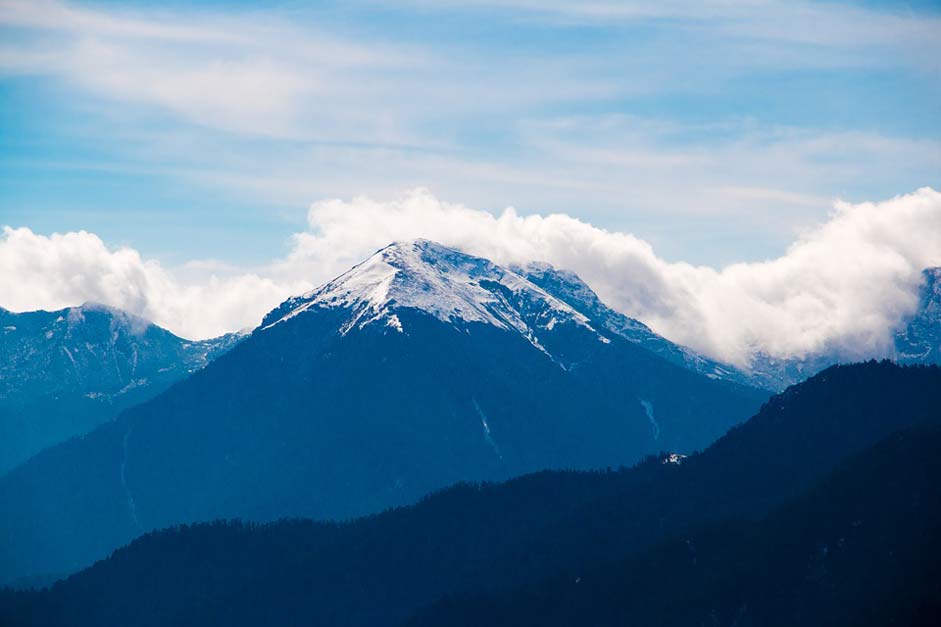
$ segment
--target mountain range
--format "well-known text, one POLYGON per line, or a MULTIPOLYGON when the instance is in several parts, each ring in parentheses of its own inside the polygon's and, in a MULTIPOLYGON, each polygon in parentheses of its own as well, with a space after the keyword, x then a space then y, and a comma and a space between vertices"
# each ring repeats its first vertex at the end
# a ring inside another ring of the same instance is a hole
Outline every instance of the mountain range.
POLYGON ((591 288, 574 273, 539 262, 517 265, 512 269, 556 297, 570 304, 599 326, 655 353, 669 361, 712 378, 730 381, 757 388, 780 392, 789 386, 798 383, 835 364, 856 362, 861 358, 890 358, 902 364, 941 364, 941 268, 923 269, 917 309, 894 334, 892 349, 884 354, 865 355, 858 351, 830 348, 798 357, 776 357, 760 351, 751 356, 748 368, 742 368, 712 359, 687 347, 676 344, 658 334, 643 323, 605 305, 591 288))
POLYGON ((704 447, 755 411, 768 393, 729 380, 706 364, 690 369, 683 352, 629 319, 612 316, 577 278, 544 268, 521 273, 425 240, 392 244, 336 279, 271 311, 251 335, 204 367, 152 399, 128 409, 91 433, 45 450, 0 479, 0 578, 67 573, 95 561, 142 533, 180 523, 235 517, 266 521, 286 516, 345 519, 413 502, 432 491, 460 481, 500 480, 543 469, 586 469, 624 466, 660 450, 688 453, 704 447))
POLYGON ((111 419, 122 410, 154 397, 174 383, 203 367, 238 342, 243 335, 231 334, 210 340, 198 341, 185 340, 139 317, 102 305, 90 303, 61 310, 16 313, 0 308, 0 475, 48 446, 88 432, 111 419))
MULTIPOLYGON (((137 316, 103 305, 91 303, 58 311, 15 313, 0 308, 0 457, 0 475, 46 447, 86 433, 128 408, 151 398, 232 347, 247 334, 247 330, 203 341, 186 341, 137 316)), ((826 350, 798 358, 775 358, 760 352, 753 356, 749 369, 741 369, 715 360, 665 339, 640 322, 610 308, 574 273, 535 261, 509 269, 584 315, 593 325, 636 344, 677 365, 710 377, 777 392, 836 363, 852 363, 858 356, 838 350, 826 350)), ((917 311, 894 336, 894 348, 888 356, 900 363, 941 363, 941 267, 924 270, 917 311)))
POLYGON ((0 594, 0 622, 11 625, 204 625, 311 624, 355 627, 394 625, 623 625, 782 625, 931 624, 941 606, 938 583, 941 467, 936 452, 941 440, 937 393, 941 386, 941 369, 872 362, 831 368, 769 400, 755 416, 697 455, 653 455, 631 469, 586 472, 541 472, 498 484, 462 484, 432 495, 417 504, 346 523, 288 520, 262 525, 234 522, 186 525, 147 534, 107 558, 45 590, 0 594))

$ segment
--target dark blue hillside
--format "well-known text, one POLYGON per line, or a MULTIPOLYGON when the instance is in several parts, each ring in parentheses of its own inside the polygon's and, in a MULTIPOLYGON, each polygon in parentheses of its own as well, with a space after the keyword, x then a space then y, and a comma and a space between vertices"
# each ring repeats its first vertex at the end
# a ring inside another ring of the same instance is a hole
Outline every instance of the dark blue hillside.
POLYGON ((495 627, 561 627, 571 625, 661 627, 714 624, 744 627, 936 625, 941 612, 941 457, 941 426, 935 425, 898 432, 839 466, 836 472, 760 522, 724 521, 682 535, 623 561, 611 561, 490 596, 445 600, 406 623, 411 627, 472 627, 484 624, 495 627))
POLYGON ((143 319, 96 303, 55 311, 11 312, 0 308, 0 476, 46 447, 88 432, 111 419, 123 410, 154 397, 172 384, 204 366, 241 340, 242 335, 232 334, 205 341, 187 341, 143 319))
MULTIPOLYGON (((94 433, 43 453, 0 481, 0 545, 3 577, 62 572, 82 567, 143 532, 173 524, 233 517, 268 520, 286 516, 344 519, 412 502, 429 492, 463 480, 499 480, 545 468, 586 469, 631 464, 653 451, 699 449, 751 414, 765 397, 757 390, 713 380, 677 366, 617 336, 598 333, 567 308, 521 278, 484 261, 451 251, 436 257, 433 271, 422 261, 395 270, 395 281, 378 315, 372 296, 339 305, 301 303, 307 308, 259 331, 208 367, 94 433), (450 318, 408 304, 407 298, 429 299, 430 307, 453 301, 455 309, 491 322, 450 318), (460 283, 449 293, 435 293, 436 280, 460 283), (453 298, 471 292, 477 300, 453 298)), ((440 251, 423 242, 414 247, 426 256, 440 251)), ((357 274, 337 280, 362 284, 357 274)))
POLYGON ((290 521, 260 526, 221 523, 170 529, 144 536, 103 561, 42 593, 7 595, 5 605, 12 625, 207 625, 307 624, 361 626, 395 625, 444 596, 495 594, 550 577, 587 573, 615 560, 627 559, 670 539, 730 520, 758 520, 787 500, 799 497, 842 462, 898 430, 939 421, 936 399, 941 380, 939 368, 901 368, 887 362, 835 367, 771 400, 756 416, 702 453, 676 463, 653 457, 631 469, 599 472, 542 472, 495 485, 460 485, 432 495, 416 505, 342 524, 290 521), (32 622, 13 619, 27 614, 32 622))

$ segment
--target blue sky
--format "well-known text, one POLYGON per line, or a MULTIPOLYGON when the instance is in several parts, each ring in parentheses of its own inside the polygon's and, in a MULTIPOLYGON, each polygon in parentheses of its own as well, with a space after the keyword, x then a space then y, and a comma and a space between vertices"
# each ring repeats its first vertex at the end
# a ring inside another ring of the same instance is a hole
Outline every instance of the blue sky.
POLYGON ((512 204, 521 214, 562 212, 609 230, 630 232, 650 243, 663 258, 714 265, 779 256, 798 234, 826 219, 834 197, 855 202, 887 198, 941 183, 941 17, 938 2, 611 2, 414 0, 410 2, 278 2, 261 11, 246 2, 0 2, 0 223, 44 233, 89 230, 111 245, 129 245, 169 266, 206 258, 248 269, 289 252, 292 234, 307 228, 307 206, 316 201, 362 195, 391 200, 416 187, 427 187, 439 198, 495 213, 512 204))

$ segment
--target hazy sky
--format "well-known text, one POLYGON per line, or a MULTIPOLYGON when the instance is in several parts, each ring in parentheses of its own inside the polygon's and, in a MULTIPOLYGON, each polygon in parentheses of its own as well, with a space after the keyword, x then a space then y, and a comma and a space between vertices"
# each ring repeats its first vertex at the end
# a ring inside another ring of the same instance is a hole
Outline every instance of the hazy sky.
POLYGON ((60 306, 91 298, 132 309, 193 338, 250 324, 287 294, 318 284, 392 237, 431 236, 509 260, 523 250, 579 268, 616 306, 713 355, 739 357, 748 346, 795 354, 856 333, 850 309, 836 322, 828 313, 850 283, 839 271, 863 254, 880 261, 886 283, 863 288, 870 266, 859 267, 847 304, 878 304, 879 313, 862 312, 882 342, 890 322, 911 308, 920 265, 938 262, 941 195, 920 188, 941 188, 941 2, 696 1, 432 0, 267 3, 263 11, 246 2, 63 2, 0 0, 0 225, 12 226, 0 238, 0 305, 16 309, 60 306), (772 311, 783 319, 729 339, 720 319, 772 311), (824 281, 815 258, 841 260, 824 281), (747 301, 758 307, 735 312, 714 304, 747 301), (440 220, 474 226, 472 240, 440 220), (566 244, 575 232, 593 234, 578 245, 566 244), (771 271, 775 289, 757 290, 771 271), (637 252, 642 266, 622 265, 637 252), (814 256, 796 254, 815 241, 814 256))

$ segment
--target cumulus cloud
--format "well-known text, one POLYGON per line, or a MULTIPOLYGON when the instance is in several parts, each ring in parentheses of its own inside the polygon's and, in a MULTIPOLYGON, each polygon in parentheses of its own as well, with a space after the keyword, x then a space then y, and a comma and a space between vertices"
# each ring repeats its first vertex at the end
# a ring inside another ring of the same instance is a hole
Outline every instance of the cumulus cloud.
POLYGON ((837 203, 827 221, 798 238, 779 258, 715 268, 662 260, 648 243, 630 234, 607 231, 567 215, 520 215, 511 207, 497 215, 440 200, 426 190, 417 190, 386 203, 365 197, 317 202, 308 211, 308 231, 295 235, 291 254, 252 274, 233 274, 185 283, 168 270, 128 248, 111 250, 95 235, 83 232, 44 237, 25 229, 6 229, 0 245, 0 304, 12 309, 50 308, 93 299, 131 310, 188 337, 201 337, 257 323, 262 314, 288 295, 332 278, 391 241, 425 237, 503 263, 543 261, 578 272, 610 305, 645 322, 667 337, 720 359, 743 365, 756 350, 782 357, 803 355, 821 350, 839 350, 851 358, 888 352, 892 330, 915 309, 921 269, 941 263, 941 192, 926 188, 882 202, 855 204, 837 203))
POLYGON ((439 200, 426 191, 418 191, 394 202, 378 202, 362 197, 349 202, 333 200, 313 204, 308 216, 310 232, 296 236, 296 247, 284 267, 313 273, 318 266, 336 271, 388 241, 423 236, 503 263, 539 260, 576 271, 611 305, 643 321, 667 337, 718 358, 743 365, 756 349, 778 356, 798 356, 824 349, 841 351, 856 358, 888 351, 891 330, 917 306, 917 288, 923 268, 941 263, 941 193, 927 188, 883 202, 857 204, 837 203, 828 221, 800 237, 781 257, 762 262, 734 264, 721 269, 668 262, 658 257, 649 244, 629 234, 609 232, 563 214, 520 216, 511 208, 496 216, 439 200))
POLYGON ((187 338, 194 339, 209 337, 257 324, 263 314, 289 295, 308 288, 308 283, 280 282, 251 273, 222 276, 210 274, 185 282, 153 260, 144 260, 136 250, 129 248, 109 249, 97 235, 83 231, 45 236, 34 233, 29 229, 4 227, 0 246, 0 305, 15 312, 42 309, 53 310, 88 302, 104 303, 144 317, 187 338))

